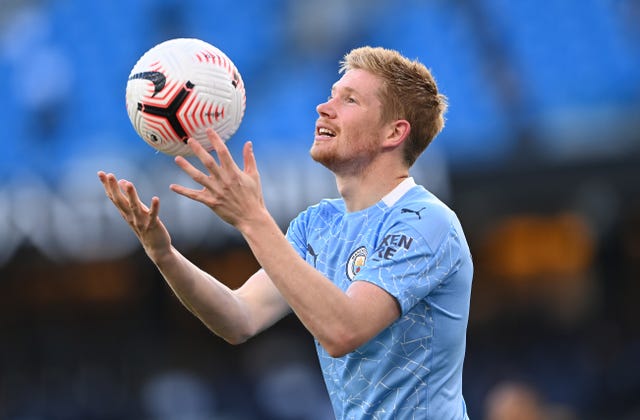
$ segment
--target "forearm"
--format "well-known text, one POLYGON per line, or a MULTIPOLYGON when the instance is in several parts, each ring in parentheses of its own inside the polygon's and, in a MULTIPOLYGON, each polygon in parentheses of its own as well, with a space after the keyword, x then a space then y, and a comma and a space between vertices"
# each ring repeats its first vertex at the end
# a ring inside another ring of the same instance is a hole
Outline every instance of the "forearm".
POLYGON ((300 258, 269 214, 265 210, 260 219, 240 229, 257 259, 297 316, 314 337, 327 349, 349 346, 352 340, 351 335, 358 329, 353 327, 358 321, 358 315, 354 310, 350 297, 320 273, 300 258))
POLYGON ((214 333, 232 344, 238 344, 245 341, 254 333, 251 329, 251 323, 249 319, 249 313, 243 301, 228 287, 213 277, 197 267, 175 249, 171 247, 170 251, 160 256, 150 257, 162 275, 177 297, 186 308, 197 317, 214 333))

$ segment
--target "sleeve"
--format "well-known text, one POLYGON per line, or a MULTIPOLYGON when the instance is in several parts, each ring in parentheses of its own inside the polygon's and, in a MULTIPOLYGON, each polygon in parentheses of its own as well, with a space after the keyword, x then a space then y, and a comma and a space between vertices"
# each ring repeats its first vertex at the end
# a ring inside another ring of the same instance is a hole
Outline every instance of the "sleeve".
POLYGON ((368 281, 379 286, 396 298, 404 314, 438 287, 460 268, 461 261, 461 243, 457 231, 454 226, 450 226, 444 233, 435 247, 430 245, 424 236, 413 227, 403 224, 397 224, 385 233, 376 248, 354 280, 368 281))
POLYGON ((306 223, 308 210, 301 213, 294 219, 290 223, 286 233, 286 238, 300 256, 304 259, 306 259, 307 250, 306 247, 307 242, 306 237, 306 223))

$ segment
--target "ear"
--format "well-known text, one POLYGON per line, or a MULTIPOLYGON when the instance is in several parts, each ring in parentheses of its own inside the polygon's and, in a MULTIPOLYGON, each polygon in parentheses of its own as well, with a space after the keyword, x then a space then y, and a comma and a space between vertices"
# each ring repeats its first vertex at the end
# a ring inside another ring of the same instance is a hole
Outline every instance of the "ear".
POLYGON ((384 142, 384 146, 389 147, 396 147, 402 144, 409 134, 411 129, 410 124, 407 120, 397 120, 390 122, 387 126, 388 131, 384 142))

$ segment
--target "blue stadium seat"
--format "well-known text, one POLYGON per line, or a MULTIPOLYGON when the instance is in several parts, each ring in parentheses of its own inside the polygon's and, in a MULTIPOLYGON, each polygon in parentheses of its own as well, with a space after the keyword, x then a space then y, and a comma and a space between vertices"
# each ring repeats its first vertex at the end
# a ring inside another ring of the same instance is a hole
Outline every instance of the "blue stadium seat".
POLYGON ((233 0, 219 0, 214 2, 206 1, 195 1, 183 10, 187 35, 200 38, 219 48, 226 53, 246 79, 253 77, 253 73, 260 72, 266 63, 277 60, 277 55, 284 40, 284 30, 286 26, 284 8, 286 1, 282 0, 276 0, 267 2, 255 0, 240 2, 233 0))
POLYGON ((260 139, 268 140, 278 153, 294 150, 308 150, 313 140, 315 122, 318 116, 315 108, 319 103, 324 102, 330 93, 330 87, 338 78, 337 63, 315 60, 301 61, 293 59, 290 63, 282 62, 282 68, 287 71, 277 71, 262 80, 262 87, 248 85, 247 112, 241 128, 246 129, 248 135, 258 143, 260 139), (251 96, 252 91, 255 95, 251 96))
POLYGON ((482 3, 486 13, 495 24, 499 39, 504 42, 509 58, 520 75, 524 91, 534 107, 542 112, 569 106, 594 104, 603 101, 616 102, 628 100, 630 94, 638 95, 640 89, 628 89, 632 86, 640 86, 640 75, 637 70, 640 58, 625 39, 615 13, 612 3, 593 0, 570 0, 548 3, 542 7, 539 2, 531 0, 513 2, 508 0, 490 0, 482 3))

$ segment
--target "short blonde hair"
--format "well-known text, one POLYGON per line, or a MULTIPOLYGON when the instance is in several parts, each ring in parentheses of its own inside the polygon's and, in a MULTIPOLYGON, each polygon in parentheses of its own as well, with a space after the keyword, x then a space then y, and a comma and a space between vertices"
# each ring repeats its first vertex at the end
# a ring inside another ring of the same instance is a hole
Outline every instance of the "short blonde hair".
POLYGON ((397 119, 406 119, 410 124, 411 130, 408 138, 405 142, 404 157, 406 164, 410 167, 438 134, 443 129, 445 121, 444 116, 448 106, 446 97, 438 92, 437 85, 430 71, 420 62, 406 58, 397 51, 378 47, 365 46, 351 50, 340 63, 340 73, 355 69, 365 70, 381 78, 383 82, 383 89, 378 93, 382 104, 382 116, 385 122, 397 119))

